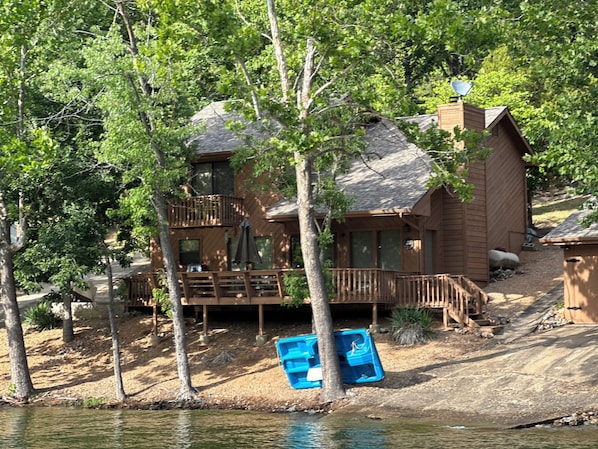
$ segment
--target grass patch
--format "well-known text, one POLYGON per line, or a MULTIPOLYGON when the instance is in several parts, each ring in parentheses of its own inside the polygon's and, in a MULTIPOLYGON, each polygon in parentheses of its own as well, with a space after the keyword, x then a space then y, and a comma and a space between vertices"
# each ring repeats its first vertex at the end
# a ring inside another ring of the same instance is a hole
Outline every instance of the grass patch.
POLYGON ((550 202, 549 200, 538 204, 532 207, 532 216, 534 225, 541 228, 546 227, 554 227, 563 222, 570 214, 579 209, 579 207, 589 198, 586 196, 580 196, 582 197, 577 197, 559 200, 550 202))

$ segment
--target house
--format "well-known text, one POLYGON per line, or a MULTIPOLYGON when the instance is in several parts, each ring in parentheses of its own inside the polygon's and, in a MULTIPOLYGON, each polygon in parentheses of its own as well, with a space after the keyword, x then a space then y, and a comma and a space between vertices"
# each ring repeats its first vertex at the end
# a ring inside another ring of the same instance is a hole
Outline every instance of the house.
POLYGON ((563 249, 564 269, 565 318, 575 324, 598 324, 598 223, 593 223, 587 227, 581 225, 582 221, 588 214, 590 210, 581 210, 573 213, 558 226, 539 241, 545 245, 558 246, 563 249))
MULTIPOLYGON (((518 253, 524 243, 528 222, 525 154, 532 152, 506 107, 483 109, 461 102, 439 106, 437 114, 406 118, 424 129, 436 123, 439 128, 452 131, 454 127, 488 131, 486 145, 494 150, 485 162, 472 164, 469 171, 475 198, 472 202, 463 203, 446 189, 431 189, 426 186, 431 175, 429 155, 413 144, 390 122, 382 121, 371 125, 366 131, 368 164, 356 160, 347 174, 339 178, 339 185, 355 199, 343 222, 332 225, 335 241, 329 258, 333 261, 338 302, 372 303, 375 324, 378 304, 395 304, 419 290, 418 301, 423 301, 421 292, 436 292, 431 302, 439 301, 439 296, 473 295, 479 303, 483 294, 477 291, 489 281, 488 250, 495 248, 518 253), (457 293, 447 295, 445 282, 455 283, 451 276, 458 276, 457 293), (424 275, 436 277, 421 284, 424 275)), ((190 142, 198 152, 188 188, 189 198, 170 207, 171 238, 179 266, 186 304, 208 306, 214 304, 279 304, 284 292, 281 286, 281 271, 300 266, 299 228, 295 205, 274 193, 253 190, 247 186, 248 168, 236 175, 227 161, 242 142, 225 125, 236 116, 225 111, 223 102, 210 104, 192 119, 205 124, 206 130, 190 142), (240 273, 241 267, 232 263, 240 231, 239 225, 244 216, 249 218, 261 258, 249 271, 240 273), (204 272, 188 273, 188 266, 203 266, 204 272)), ((152 251, 152 267, 154 271, 161 266, 160 250, 156 245, 152 251)), ((462 305, 445 308, 445 318, 462 305)), ((249 127, 250 133, 260 132, 249 127)))

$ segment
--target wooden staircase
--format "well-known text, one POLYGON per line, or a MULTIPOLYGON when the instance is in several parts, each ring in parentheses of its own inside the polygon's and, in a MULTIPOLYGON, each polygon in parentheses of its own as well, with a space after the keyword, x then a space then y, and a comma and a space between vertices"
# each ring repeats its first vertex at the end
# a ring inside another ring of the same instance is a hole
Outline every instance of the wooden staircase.
POLYGON ((476 284, 464 276, 442 274, 438 275, 416 275, 398 276, 398 305, 419 307, 431 309, 442 310, 444 327, 448 329, 457 326, 461 328, 466 328, 479 334, 499 334, 504 326, 492 322, 488 317, 486 307, 488 300, 487 294, 476 284))

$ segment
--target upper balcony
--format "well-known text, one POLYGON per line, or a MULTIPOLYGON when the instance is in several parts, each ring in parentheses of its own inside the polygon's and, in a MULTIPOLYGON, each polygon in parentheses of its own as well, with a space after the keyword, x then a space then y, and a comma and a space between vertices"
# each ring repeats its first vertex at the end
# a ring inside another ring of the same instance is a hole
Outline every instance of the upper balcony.
POLYGON ((244 209, 243 198, 241 198, 217 194, 219 195, 208 195, 191 197, 169 205, 169 224, 171 228, 210 227, 232 227, 240 225, 244 215, 244 209))

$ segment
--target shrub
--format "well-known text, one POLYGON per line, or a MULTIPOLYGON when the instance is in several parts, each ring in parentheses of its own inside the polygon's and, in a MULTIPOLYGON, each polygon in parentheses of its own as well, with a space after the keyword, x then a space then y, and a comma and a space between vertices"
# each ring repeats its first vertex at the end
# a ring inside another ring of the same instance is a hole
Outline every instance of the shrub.
POLYGON ((392 328, 391 333, 394 341, 402 345, 426 344, 433 336, 432 321, 432 317, 429 311, 425 309, 404 307, 399 307, 394 310, 390 319, 392 328))
MULTIPOLYGON (((282 301, 281 305, 291 308, 294 307, 299 308, 310 295, 306 276, 303 271, 291 271, 283 275, 283 282, 285 291, 291 299, 290 301, 282 301)), ((335 290, 333 282, 333 277, 332 272, 328 269, 330 265, 325 262, 323 274, 329 300, 335 297, 335 290)))
POLYGON ((40 302, 26 310, 24 314, 24 321, 26 325, 40 331, 53 329, 61 325, 61 319, 53 313, 51 309, 52 299, 50 298, 43 297, 40 302))

